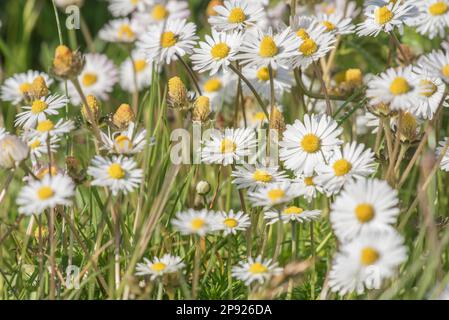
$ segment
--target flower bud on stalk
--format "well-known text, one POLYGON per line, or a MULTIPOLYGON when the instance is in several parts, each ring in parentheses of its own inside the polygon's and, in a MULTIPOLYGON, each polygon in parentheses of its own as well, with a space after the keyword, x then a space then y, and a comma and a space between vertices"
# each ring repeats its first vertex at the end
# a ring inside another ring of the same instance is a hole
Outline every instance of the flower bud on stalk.
POLYGON ((122 129, 127 128, 130 122, 133 122, 135 119, 135 115, 130 105, 128 104, 121 104, 114 114, 112 119, 113 123, 117 128, 122 129))

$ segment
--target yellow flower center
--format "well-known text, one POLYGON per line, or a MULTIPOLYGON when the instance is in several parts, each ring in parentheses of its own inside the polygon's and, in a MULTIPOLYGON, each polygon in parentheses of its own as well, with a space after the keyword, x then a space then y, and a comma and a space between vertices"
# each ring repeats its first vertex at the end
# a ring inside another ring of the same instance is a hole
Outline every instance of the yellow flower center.
POLYGON ((151 15, 154 20, 161 21, 167 18, 169 14, 168 10, 162 5, 160 4, 156 4, 153 8, 151 12, 151 15))
POLYGON ((285 195, 285 194, 284 190, 280 189, 273 189, 269 191, 268 192, 268 198, 273 202, 275 202, 282 199, 285 195))
POLYGON ((296 35, 302 39, 303 40, 305 40, 309 38, 309 34, 307 32, 305 28, 301 28, 297 30, 296 35))
POLYGON ((448 6, 445 2, 441 1, 439 1, 429 6, 429 13, 434 16, 441 15, 445 14, 448 10, 448 6))
POLYGON ((222 222, 224 223, 226 227, 230 228, 234 228, 238 226, 238 221, 236 219, 232 218, 227 218, 222 222))
POLYGON ((126 173, 123 169, 120 164, 116 163, 112 163, 108 169, 108 173, 110 177, 110 178, 120 180, 118 179, 122 179, 125 177, 126 173))
POLYGON ((379 258, 379 252, 375 249, 371 247, 364 247, 361 252, 360 261, 363 265, 368 266, 374 264, 379 258))
MULTIPOLYGON (((259 80, 262 81, 266 82, 270 80, 270 76, 268 67, 262 67, 258 69, 256 75, 259 80)), ((273 79, 276 75, 276 71, 274 70, 272 70, 273 75, 273 79)))
POLYGON ((360 69, 356 68, 354 68, 346 70, 345 75, 345 80, 352 83, 361 83, 363 79, 362 78, 362 73, 360 69))
POLYGON ((333 168, 334 172, 337 177, 346 175, 351 169, 352 167, 351 163, 344 159, 339 159, 333 164, 333 168))
POLYGON ((283 210, 283 213, 287 215, 297 215, 301 214, 304 210, 302 208, 295 206, 290 206, 283 210))
POLYGON ((121 25, 118 31, 118 38, 121 39, 133 39, 135 36, 135 34, 129 25, 125 24, 121 25))
POLYGON ((58 173, 58 169, 54 166, 51 166, 51 167, 50 171, 48 167, 44 167, 46 168, 40 170, 36 175, 37 178, 41 180, 47 175, 48 175, 50 172, 52 176, 54 176, 58 173))
POLYGON ((264 58, 267 58, 275 56, 278 52, 278 48, 275 42, 272 37, 268 36, 265 36, 261 41, 259 49, 259 55, 264 58))
POLYGON ((39 147, 41 144, 41 143, 40 139, 36 139, 32 141, 29 145, 29 146, 31 149, 35 149, 39 147))
POLYGON ((200 218, 195 218, 191 220, 191 226, 193 230, 197 231, 201 229, 205 224, 205 223, 204 219, 200 218))
POLYGON ((47 186, 43 186, 38 189, 38 198, 41 200, 45 200, 50 198, 53 197, 54 193, 53 189, 51 187, 47 186))
POLYGON ((257 262, 253 264, 249 267, 249 272, 253 274, 257 274, 266 273, 268 270, 268 268, 262 264, 257 262))
POLYGON ((394 15, 388 8, 387 6, 382 6, 384 7, 377 8, 374 13, 376 23, 377 23, 380 25, 386 24, 387 23, 393 19, 394 15))
POLYGON ((52 121, 50 120, 44 120, 40 122, 39 122, 36 128, 37 131, 42 132, 48 132, 54 128, 54 125, 52 121))
POLYGON ((271 181, 272 180, 272 176, 269 172, 262 170, 257 169, 254 173, 253 176, 253 178, 255 181, 262 182, 266 183, 271 181))
POLYGON ((127 136, 123 135, 120 135, 115 138, 115 142, 119 149, 124 150, 126 150, 132 148, 132 142, 127 136))
POLYGON ((265 121, 267 118, 264 112, 257 112, 253 115, 253 119, 257 121, 265 121))
POLYGON ((136 71, 137 72, 141 72, 145 69, 147 65, 146 61, 142 59, 139 59, 134 61, 134 67, 136 71))
POLYGON ((449 77, 449 64, 445 65, 442 69, 442 72, 445 77, 449 77))
POLYGON ((215 92, 219 91, 222 87, 222 85, 221 81, 217 78, 211 78, 204 83, 203 88, 205 92, 215 92))
POLYGON ((315 41, 310 38, 308 38, 304 40, 300 46, 299 49, 302 54, 306 56, 309 56, 313 54, 317 51, 318 47, 315 41))
POLYGON ((245 13, 244 13, 243 9, 239 8, 233 8, 230 12, 228 19, 229 22, 232 23, 241 23, 245 21, 246 17, 245 13))
POLYGON ((38 114, 42 112, 48 108, 48 104, 45 102, 41 100, 35 100, 32 104, 31 108, 31 112, 34 114, 38 114))
POLYGON ((26 82, 24 83, 22 83, 19 87, 19 89, 20 93, 25 94, 29 92, 32 88, 32 85, 30 83, 26 82))
POLYGON ((85 87, 89 87, 97 83, 98 79, 97 75, 93 73, 85 73, 82 78, 82 82, 85 87))
POLYGON ((220 144, 220 152, 223 153, 231 153, 235 152, 237 146, 236 145, 232 140, 226 138, 222 140, 220 144))
POLYGON ((166 264, 165 264, 161 262, 156 262, 151 265, 150 269, 157 272, 160 272, 166 269, 166 264))
POLYGON ((318 151, 320 149, 321 143, 320 139, 314 134, 306 134, 303 138, 300 144, 304 151, 308 153, 314 153, 318 151))
POLYGON ((332 22, 328 21, 323 21, 322 24, 326 27, 327 31, 331 31, 335 30, 335 26, 332 22))
POLYGON ((165 31, 161 36, 161 46, 164 48, 166 48, 174 46, 177 42, 177 37, 174 33, 170 31, 165 31))
POLYGON ((406 79, 402 77, 396 77, 392 82, 390 86, 390 92, 394 95, 401 95, 406 93, 410 91, 410 86, 406 79))
POLYGON ((421 80, 420 83, 420 87, 421 85, 422 89, 420 93, 422 96, 429 97, 433 96, 437 90, 437 87, 432 81, 428 80, 421 80))
POLYGON ((214 45, 211 49, 211 54, 213 58, 217 60, 226 58, 228 55, 230 51, 230 48, 226 43, 222 42, 214 45))
POLYGON ((365 223, 370 221, 374 218, 375 212, 375 211, 372 205, 367 203, 362 203, 358 205, 357 205, 355 209, 355 214, 360 223, 365 223))
POLYGON ((309 176, 311 177, 306 177, 304 178, 304 182, 306 186, 314 186, 313 177, 314 176, 309 176))

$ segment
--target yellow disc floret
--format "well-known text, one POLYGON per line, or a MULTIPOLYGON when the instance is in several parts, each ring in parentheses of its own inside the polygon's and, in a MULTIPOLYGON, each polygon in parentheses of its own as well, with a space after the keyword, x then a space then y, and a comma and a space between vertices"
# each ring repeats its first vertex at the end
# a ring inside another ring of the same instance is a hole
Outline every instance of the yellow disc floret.
POLYGON ((125 170, 123 169, 121 165, 117 163, 114 163, 110 165, 108 169, 108 173, 110 177, 110 178, 118 180, 124 178, 126 174, 125 170))
POLYGON ((365 223, 371 221, 374 217, 375 216, 375 212, 374 208, 371 204, 367 203, 362 203, 358 205, 357 205, 355 209, 355 214, 360 223, 365 223))
POLYGON ((340 159, 334 162, 333 166, 334 173, 337 177, 342 176, 343 176, 350 172, 351 168, 352 168, 352 164, 345 159, 340 159))
POLYGON ((320 139, 314 134, 306 134, 301 141, 300 144, 303 150, 308 153, 314 153, 318 151, 320 149, 321 143, 320 139))

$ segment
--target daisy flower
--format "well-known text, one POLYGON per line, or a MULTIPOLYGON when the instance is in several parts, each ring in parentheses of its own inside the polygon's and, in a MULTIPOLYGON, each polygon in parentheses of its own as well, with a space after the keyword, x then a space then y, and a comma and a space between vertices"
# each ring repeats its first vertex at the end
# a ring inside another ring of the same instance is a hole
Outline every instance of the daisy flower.
POLYGON ((144 258, 144 262, 136 264, 136 276, 144 276, 149 275, 151 280, 155 280, 156 278, 161 277, 166 274, 174 273, 180 270, 186 266, 182 261, 182 259, 178 256, 173 256, 169 254, 165 254, 162 258, 154 257, 152 262, 148 258, 144 258))
POLYGON ((326 32, 327 30, 324 25, 313 22, 311 23, 306 20, 299 20, 295 23, 299 25, 293 29, 295 36, 299 41, 297 48, 296 46, 297 55, 291 58, 291 64, 294 68, 299 67, 305 69, 314 62, 325 56, 329 51, 333 49, 336 38, 334 34, 330 32, 326 32), (305 22, 310 24, 308 29, 300 25, 305 22))
POLYGON ((203 236, 216 230, 217 221, 218 217, 216 213, 208 210, 204 209, 198 211, 193 209, 189 209, 186 211, 181 211, 177 213, 175 219, 172 220, 173 227, 184 235, 195 234, 203 236))
POLYGON ((135 126, 137 126, 131 121, 127 129, 119 132, 105 134, 104 132, 100 132, 103 145, 102 150, 108 150, 109 153, 130 155, 139 153, 144 149, 146 140, 146 129, 136 130, 135 126))
POLYGON ((126 16, 131 13, 137 10, 141 11, 145 9, 145 5, 151 4, 154 0, 108 0, 109 2, 108 8, 112 14, 112 15, 116 17, 121 16, 126 16))
MULTIPOLYGON (((270 77, 268 67, 264 66, 260 67, 256 67, 245 67, 242 71, 245 76, 252 84, 261 97, 268 100, 271 98, 271 94, 270 77)), ((284 92, 289 92, 293 83, 292 76, 290 72, 282 68, 273 69, 273 79, 274 89, 276 100, 279 100, 282 96, 284 92)), ((244 84, 243 88, 245 95, 250 95, 250 90, 246 84, 244 84)))
POLYGON ((264 213, 264 218, 269 221, 266 223, 270 225, 275 223, 280 220, 284 223, 295 222, 303 223, 304 222, 313 221, 319 219, 321 215, 321 210, 309 210, 293 205, 294 206, 289 206, 279 211, 276 210, 272 211, 268 211, 264 213))
POLYGON ((440 37, 445 37, 445 28, 449 27, 449 1, 445 0, 428 0, 426 1, 415 1, 415 6, 417 6, 419 13, 417 17, 413 21, 417 31, 421 34, 426 35, 431 39, 438 35, 440 37))
MULTIPOLYGON (((418 86, 419 103, 416 103, 411 106, 410 111, 411 112, 418 117, 426 119, 432 119, 435 113, 440 105, 445 94, 445 85, 440 78, 430 77, 420 73, 419 77, 418 86)), ((443 104, 446 106, 448 104, 443 104)))
POLYGON ((250 219, 248 215, 241 211, 234 213, 232 209, 228 213, 224 212, 220 212, 217 218, 216 225, 216 229, 223 230, 225 236, 231 234, 235 234, 239 231, 245 231, 251 224, 250 219))
POLYGON ((390 68, 384 72, 368 81, 368 88, 366 92, 367 97, 371 99, 371 104, 376 104, 383 103, 388 104, 392 110, 396 110, 400 109, 405 110, 411 107, 418 99, 418 84, 419 82, 416 74, 414 71, 412 66, 406 66, 408 67, 398 69, 390 68))
MULTIPOLYGON (((43 139, 38 136, 31 137, 27 131, 22 137, 28 145, 30 149, 30 156, 33 162, 35 162, 44 154, 48 154, 48 141, 43 139)), ((60 137, 56 136, 50 136, 50 149, 52 153, 56 152, 59 146, 60 137)))
POLYGON ((175 61, 179 58, 177 56, 181 57, 192 52, 198 38, 195 34, 196 32, 196 25, 183 19, 178 19, 174 20, 168 20, 166 24, 151 25, 137 43, 137 48, 144 53, 148 61, 154 61, 158 63, 165 63, 170 64, 171 61, 175 61))
POLYGON ((151 5, 146 7, 144 11, 140 12, 136 12, 133 16, 141 25, 146 27, 150 25, 157 24, 162 24, 168 20, 181 19, 189 18, 190 12, 187 1, 165 0, 153 0, 151 5))
POLYGON ((15 122, 15 126, 22 126, 25 128, 30 128, 35 126, 39 122, 47 119, 47 116, 52 115, 57 115, 59 109, 65 107, 69 100, 64 96, 54 95, 50 95, 52 96, 45 97, 32 101, 31 104, 23 107, 25 111, 17 114, 15 122))
POLYGON ((236 56, 242 44, 242 34, 238 32, 229 33, 219 32, 212 30, 211 36, 207 35, 205 37, 205 41, 199 42, 199 48, 193 48, 194 53, 190 56, 193 64, 193 69, 201 72, 210 71, 210 75, 216 74, 219 70, 228 71, 228 67, 231 62, 236 60, 236 56))
POLYGON ((277 263, 273 263, 271 259, 263 259, 260 255, 255 259, 249 257, 247 261, 242 261, 236 266, 232 266, 232 275, 236 278, 242 281, 247 285, 249 285, 254 282, 258 282, 260 285, 267 281, 273 276, 282 273, 282 268, 279 268, 277 263))
POLYGON ((211 111, 216 111, 222 106, 223 102, 232 102, 235 94, 238 80, 236 75, 231 72, 224 73, 220 72, 211 77, 203 78, 200 84, 201 88, 202 86, 203 95, 208 97, 210 99, 211 111))
POLYGON ((99 32, 99 38, 103 40, 108 42, 119 43, 131 43, 135 41, 140 33, 143 31, 139 24, 136 20, 127 18, 117 19, 109 21, 99 32))
POLYGON ((430 53, 426 55, 420 57, 418 61, 418 65, 430 76, 441 78, 443 80, 447 83, 449 83, 449 53, 442 50, 435 50, 430 53))
POLYGON ((257 67, 270 66, 275 69, 279 67, 287 69, 289 60, 299 54, 297 50, 299 46, 299 40, 292 34, 291 30, 288 26, 282 32, 274 34, 271 28, 266 32, 264 32, 259 29, 248 31, 245 35, 243 43, 237 58, 242 61, 240 62, 248 67, 254 66, 257 67))
POLYGON ((29 149, 26 143, 24 142, 16 136, 7 133, 3 130, 0 135, 0 167, 10 169, 17 167, 23 161, 28 158, 29 153, 29 149))
POLYGON ((128 92, 132 93, 138 91, 140 91, 150 86, 152 79, 153 70, 152 63, 147 62, 143 54, 134 50, 132 54, 132 59, 128 58, 121 64, 120 69, 120 84, 121 88, 128 92), (135 85, 135 80, 137 82, 135 85), (134 79, 135 75, 136 79, 134 79))
POLYGON ((327 32, 330 32, 336 35, 345 35, 349 34, 354 33, 355 28, 352 22, 352 18, 345 18, 342 13, 333 13, 328 15, 326 14, 321 14, 317 16, 317 21, 321 23, 325 27, 327 32))
POLYGON ((378 232, 390 229, 395 222, 400 211, 398 207, 398 196, 397 191, 391 188, 386 181, 362 178, 347 183, 331 207, 330 219, 334 232, 341 241, 347 241, 353 239, 365 231, 373 231, 378 232))
POLYGON ((286 126, 286 130, 283 135, 283 139, 280 143, 281 148, 279 153, 280 159, 284 161, 285 167, 295 171, 299 174, 304 173, 310 177, 318 164, 323 163, 333 152, 334 148, 342 144, 342 142, 338 137, 342 132, 342 128, 338 128, 337 122, 327 115, 309 115, 305 114, 303 122, 296 120, 294 124, 286 126))
POLYGON ((25 186, 20 191, 16 201, 19 207, 18 212, 26 215, 39 214, 43 212, 47 209, 52 209, 59 205, 67 206, 72 204, 71 198, 75 195, 75 186, 72 180, 68 177, 62 174, 58 174, 54 176, 46 175, 40 180, 32 180, 25 186))
MULTIPOLYGON (((85 96, 92 95, 102 100, 107 100, 109 96, 107 95, 113 90, 113 86, 118 82, 118 72, 112 60, 108 59, 106 55, 94 53, 85 54, 85 65, 81 73, 78 77, 79 82, 85 96)), ((71 82, 68 82, 68 90, 71 101, 74 104, 80 104, 81 100, 75 88, 71 82)))
POLYGON ((48 87, 53 83, 53 79, 52 79, 46 74, 42 72, 30 70, 25 73, 16 74, 9 78, 5 80, 4 84, 1 87, 1 94, 0 96, 1 100, 10 102, 13 104, 18 104, 24 100, 24 95, 31 89, 31 85, 34 80, 39 76, 43 77, 48 87))
POLYGON ((354 292, 361 294, 367 289, 379 289, 383 280, 394 276, 396 270, 407 258, 407 249, 403 244, 405 240, 393 228, 387 232, 379 233, 368 232, 363 234, 352 241, 342 245, 340 252, 337 253, 329 276, 329 284, 333 292, 338 292, 342 295, 354 292))
POLYGON ((256 3, 245 0, 230 0, 224 1, 223 5, 218 5, 213 8, 217 15, 209 17, 208 21, 214 29, 221 31, 238 31, 246 29, 257 24, 264 14, 263 7, 256 3))
POLYGON ((397 27, 402 34, 404 24, 409 24, 410 20, 416 17, 417 13, 417 9, 414 4, 406 1, 377 0, 372 2, 372 4, 368 5, 364 8, 364 13, 366 17, 365 21, 357 25, 357 34, 360 36, 373 36, 375 37, 382 31, 387 33, 391 32, 397 27))
POLYGON ((287 176, 284 171, 279 171, 279 166, 268 166, 258 163, 254 165, 243 164, 242 166, 237 166, 232 173, 232 177, 234 177, 232 183, 235 184, 238 189, 245 189, 254 190, 260 186, 264 186, 270 183, 277 183, 281 182, 288 181, 287 176))
POLYGON ((121 190, 125 194, 132 191, 140 185, 143 172, 140 168, 137 168, 137 164, 133 159, 120 156, 114 156, 111 158, 96 156, 92 161, 91 165, 88 168, 87 173, 94 178, 90 185, 107 187, 111 190, 113 195, 117 195, 121 190))
POLYGON ((286 203, 300 196, 300 192, 294 185, 289 182, 282 182, 280 183, 273 183, 262 186, 253 191, 248 192, 248 197, 253 207, 264 206, 262 207, 268 208, 286 203))
POLYGON ((345 183, 354 179, 368 176, 375 171, 374 153, 369 148, 365 150, 365 145, 353 142, 345 145, 342 149, 338 148, 328 161, 327 163, 319 164, 316 169, 318 173, 316 180, 318 184, 322 185, 328 196, 338 193, 345 183))
POLYGON ((221 132, 217 130, 213 130, 208 140, 204 142, 204 145, 201 151, 202 159, 205 162, 210 164, 213 163, 221 164, 225 166, 235 163, 241 163, 245 157, 255 154, 255 150, 257 142, 254 130, 250 129, 236 128, 238 129, 226 128, 224 132, 221 132))
POLYGON ((51 119, 47 119, 38 122, 35 128, 29 128, 29 134, 30 138, 39 138, 46 141, 49 136, 59 136, 70 132, 76 128, 72 120, 64 121, 63 119, 59 119, 55 124, 51 119))
POLYGON ((324 192, 322 186, 317 183, 316 179, 316 175, 310 175, 310 176, 302 174, 298 174, 296 178, 292 180, 292 184, 294 184, 295 188, 297 188, 302 196, 310 203, 316 197, 318 193, 322 193, 324 192))
MULTIPOLYGON (((445 171, 449 171, 449 148, 445 153, 440 164, 440 168, 445 171)), ((440 140, 439 145, 437 148, 436 153, 437 157, 441 156, 446 144, 447 144, 448 138, 446 137, 441 141, 440 140)))

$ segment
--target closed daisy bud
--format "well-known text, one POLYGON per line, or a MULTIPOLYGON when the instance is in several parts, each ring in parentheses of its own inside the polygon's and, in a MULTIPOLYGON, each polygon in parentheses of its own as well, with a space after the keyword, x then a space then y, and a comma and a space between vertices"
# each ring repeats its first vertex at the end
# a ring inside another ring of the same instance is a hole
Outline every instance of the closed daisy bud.
POLYGON ((114 114, 113 117, 113 123, 116 127, 120 128, 124 128, 128 127, 129 123, 134 121, 135 120, 135 116, 133 111, 130 105, 128 104, 121 104, 114 114))
POLYGON ((285 131, 285 123, 284 118, 282 113, 279 109, 278 107, 275 107, 271 116, 270 114, 270 129, 276 129, 281 136, 284 131, 285 131))
POLYGON ((90 115, 87 109, 87 106, 83 104, 81 111, 86 121, 91 122, 91 116, 93 117, 95 121, 98 119, 100 107, 100 103, 96 98, 96 97, 92 95, 88 95, 86 98, 90 111, 90 115))
POLYGON ((28 145, 16 136, 7 134, 1 138, 0 143, 0 166, 7 169, 10 169, 15 167, 28 157, 29 150, 28 145))
POLYGON ((208 97, 204 96, 200 96, 195 100, 194 105, 193 113, 192 118, 193 116, 193 121, 205 122, 207 120, 210 113, 210 101, 208 97))
POLYGON ((360 69, 356 68, 354 68, 346 70, 345 75, 345 81, 353 85, 359 85, 362 83, 363 79, 363 75, 360 69))
POLYGON ((34 98, 39 99, 48 95, 49 94, 49 90, 46 83, 45 78, 40 75, 34 79, 31 85, 31 94, 32 94, 34 98))
POLYGON ((80 53, 76 52, 72 52, 72 50, 66 46, 61 45, 56 48, 52 68, 52 73, 56 76, 65 79, 72 79, 79 75, 84 66, 84 58, 80 53))
POLYGON ((413 141, 416 139, 418 132, 419 125, 415 116, 411 113, 408 112, 403 114, 401 118, 400 131, 400 137, 401 141, 413 141))
POLYGON ((197 182, 199 183, 196 186, 196 192, 200 195, 205 195, 210 192, 211 188, 210 184, 206 181, 202 180, 204 181, 197 182))
POLYGON ((188 93, 186 88, 184 84, 180 78, 176 76, 169 79, 168 84, 168 91, 169 97, 172 103, 176 106, 182 107, 186 105, 187 99, 187 95, 188 93))
POLYGON ((215 10, 215 6, 219 5, 223 5, 223 1, 221 0, 211 0, 208 4, 206 11, 207 16, 216 16, 217 14, 217 12, 215 10))
POLYGON ((49 168, 48 166, 43 167, 36 172, 36 177, 41 180, 47 175, 48 175, 50 172, 52 177, 53 176, 57 175, 59 171, 57 167, 53 165, 49 168))

